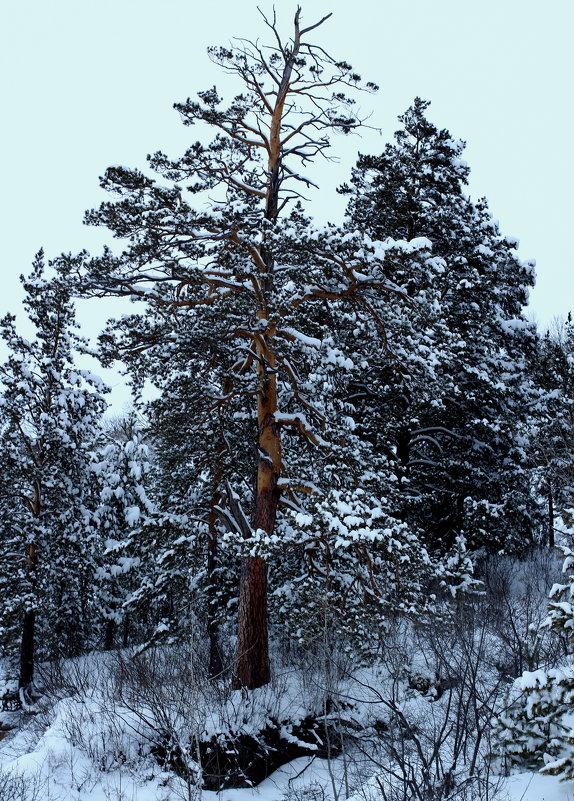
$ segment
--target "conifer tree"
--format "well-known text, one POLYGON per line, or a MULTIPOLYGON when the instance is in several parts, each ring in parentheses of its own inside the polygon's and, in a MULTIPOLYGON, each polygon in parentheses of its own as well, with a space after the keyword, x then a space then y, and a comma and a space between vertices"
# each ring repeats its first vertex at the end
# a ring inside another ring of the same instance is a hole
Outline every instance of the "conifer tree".
MULTIPOLYGON (((165 388, 173 381, 169 370, 190 376, 198 390, 194 403, 182 403, 186 413, 202 419, 220 417, 224 425, 208 426, 203 442, 193 439, 203 455, 210 454, 211 487, 217 486, 217 514, 227 529, 227 539, 244 554, 239 596, 239 624, 234 686, 253 688, 268 682, 267 619, 267 556, 280 537, 276 524, 280 500, 299 515, 297 542, 305 540, 306 500, 326 492, 336 473, 346 499, 363 484, 368 497, 357 504, 358 513, 366 514, 364 544, 368 543, 371 523, 378 515, 376 497, 385 481, 386 459, 365 466, 351 454, 357 440, 348 434, 354 424, 339 390, 344 372, 370 369, 344 352, 355 331, 354 352, 361 354, 357 338, 385 329, 387 314, 396 314, 407 293, 389 279, 389 261, 425 263, 427 241, 380 245, 367 236, 330 225, 320 230, 303 213, 301 192, 314 183, 298 170, 326 152, 331 131, 351 132, 361 124, 355 103, 344 93, 362 82, 347 62, 334 60, 308 37, 324 20, 303 28, 300 8, 295 15, 292 39, 284 41, 274 20, 265 19, 273 44, 264 48, 256 41, 240 40, 231 48, 213 48, 209 55, 229 74, 240 81, 242 90, 227 108, 215 88, 199 93, 199 99, 176 105, 186 125, 206 124, 217 133, 210 145, 196 143, 177 161, 157 152, 149 164, 168 186, 140 171, 117 166, 107 170, 101 185, 119 197, 87 215, 87 223, 106 226, 128 244, 119 256, 107 249, 99 259, 81 255, 73 264, 81 269, 83 293, 124 295, 144 304, 143 312, 112 323, 103 338, 109 353, 121 354, 140 377, 154 374, 165 388), (230 456, 221 475, 217 467, 222 441, 230 456), (344 478, 349 457, 355 465, 344 478), (219 481, 229 477, 224 494, 219 481), (254 445, 245 454, 245 441, 254 445)), ((389 511, 388 525, 376 526, 375 542, 388 538, 401 523, 389 511)))
POLYGON ((541 339, 533 374, 541 393, 540 401, 536 408, 533 423, 535 434, 532 445, 533 457, 537 465, 534 491, 546 500, 546 519, 542 540, 552 548, 555 544, 555 531, 559 523, 567 530, 574 522, 574 331, 570 315, 566 321, 556 321, 553 331, 548 331, 541 339))
POLYGON ((507 765, 524 769, 539 769, 541 773, 560 776, 562 780, 574 778, 574 735, 571 724, 572 704, 574 697, 574 670, 572 662, 574 627, 574 550, 570 546, 563 545, 558 547, 564 556, 562 569, 564 580, 553 585, 549 593, 548 614, 540 629, 547 629, 559 635, 564 655, 559 665, 524 671, 509 690, 503 711, 497 718, 494 730, 494 739, 499 752, 507 765))
MULTIPOLYGON (((400 119, 402 126, 380 156, 360 156, 351 184, 341 189, 351 195, 349 210, 351 224, 379 239, 429 237, 435 259, 433 276, 395 271, 389 276, 411 297, 429 282, 431 306, 419 337, 405 371, 397 372, 389 360, 382 360, 379 375, 368 392, 359 390, 360 403, 370 405, 377 429, 387 431, 404 491, 404 519, 423 526, 428 544, 445 546, 464 533, 474 548, 522 550, 537 538, 539 524, 537 507, 531 496, 531 471, 527 435, 531 424, 530 413, 538 397, 530 375, 537 348, 536 332, 521 313, 534 279, 532 264, 518 260, 515 240, 501 235, 484 199, 473 203, 464 192, 470 169, 462 158, 464 143, 434 126, 426 117, 428 103, 418 99, 400 119), (432 367, 421 373, 421 361, 432 367)), ((411 331, 389 331, 389 338, 412 344, 411 331)))
POLYGON ((9 352, 7 361, 0 367, 2 439, 2 451, 5 476, 0 493, 2 563, 6 566, 0 580, 3 601, 1 639, 10 652, 14 650, 16 637, 20 640, 20 687, 25 696, 32 685, 37 644, 44 655, 78 653, 89 641, 91 608, 90 591, 95 569, 93 546, 96 535, 90 524, 90 510, 95 494, 94 476, 90 468, 91 455, 97 441, 99 420, 106 406, 101 381, 86 371, 75 369, 75 354, 86 347, 75 331, 74 309, 70 296, 71 277, 63 273, 49 281, 45 276, 43 253, 38 253, 30 276, 22 281, 26 294, 23 305, 36 334, 31 341, 17 332, 14 315, 6 315, 0 323, 1 333, 9 352))
POLYGON ((124 648, 128 643, 131 623, 127 608, 132 595, 149 577, 149 550, 151 543, 143 543, 156 515, 156 509, 148 496, 146 477, 150 470, 148 448, 132 417, 123 420, 119 430, 108 429, 91 468, 98 478, 99 500, 93 512, 93 523, 97 530, 100 544, 97 562, 98 566, 95 594, 104 628, 103 643, 107 651, 117 643, 118 631, 124 648), (144 575, 144 567, 148 567, 148 575, 144 575))
POLYGON ((181 527, 170 526, 171 537, 166 537, 164 545, 165 558, 161 561, 166 572, 173 576, 176 561, 194 575, 193 592, 180 591, 179 631, 190 618, 186 608, 193 606, 196 623, 200 620, 209 639, 209 671, 212 676, 219 676, 225 667, 220 639, 220 627, 236 612, 238 575, 236 567, 238 554, 224 545, 225 529, 222 525, 220 510, 227 496, 227 487, 241 476, 251 476, 255 426, 239 422, 234 425, 223 407, 204 403, 207 377, 215 393, 229 385, 222 370, 207 361, 203 366, 182 346, 174 353, 167 370, 156 363, 152 371, 155 384, 161 394, 146 409, 154 451, 155 496, 159 508, 178 513, 181 527), (194 373, 189 372, 189 363, 195 363, 194 373), (231 446, 243 441, 243 448, 231 446))

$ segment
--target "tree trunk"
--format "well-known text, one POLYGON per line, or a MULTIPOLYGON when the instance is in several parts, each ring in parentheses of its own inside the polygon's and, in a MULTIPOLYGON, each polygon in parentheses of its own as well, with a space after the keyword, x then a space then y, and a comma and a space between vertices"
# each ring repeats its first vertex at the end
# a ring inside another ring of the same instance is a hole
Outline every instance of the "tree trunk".
POLYGON ((123 623, 122 640, 122 647, 125 648, 129 645, 130 625, 130 616, 126 613, 124 617, 123 623))
POLYGON ((114 646, 115 632, 117 627, 115 623, 111 618, 106 623, 105 628, 103 650, 108 651, 112 650, 114 646))
POLYGON ((215 506, 219 501, 219 496, 214 496, 209 517, 207 568, 207 577, 208 581, 207 592, 207 632, 209 643, 209 675, 211 679, 220 675, 224 669, 219 644, 219 626, 217 620, 217 592, 215 572, 218 560, 218 541, 217 536, 215 506))
POLYGON ((552 488, 549 480, 546 486, 547 491, 548 509, 548 519, 547 540, 549 547, 554 548, 555 544, 554 517, 554 502, 552 488))
MULTIPOLYGON (((32 686, 34 674, 35 634, 36 611, 28 609, 24 613, 22 627, 19 688, 26 690, 32 686)), ((36 545, 33 541, 28 545, 25 564, 27 577, 33 589, 35 588, 36 580, 37 552, 36 545)), ((40 483, 35 481, 33 490, 32 511, 33 518, 39 518, 41 513, 40 483)))
MULTIPOLYGON (((208 522, 207 560, 207 620, 206 631, 209 643, 209 678, 215 678, 221 675, 223 671, 223 664, 219 641, 218 604, 217 576, 216 572, 219 560, 219 547, 217 525, 218 516, 216 510, 222 499, 220 487, 223 477, 223 462, 225 450, 225 444, 221 442, 215 464, 208 522)), ((224 390, 226 394, 232 391, 231 381, 228 377, 224 384, 224 390)))
POLYGON ((265 561, 258 556, 244 558, 240 586, 239 613, 239 628, 235 669, 233 684, 234 689, 242 688, 255 689, 268 683, 270 679, 268 648, 267 604, 267 567, 265 561))
MULTIPOLYGON (((240 585, 237 652, 233 684, 235 690, 242 687, 253 689, 267 684, 270 679, 268 643, 267 602, 267 567, 263 558, 259 556, 248 556, 243 561, 240 585)), ((258 401, 259 435, 259 457, 257 477, 257 495, 253 526, 256 531, 263 531, 270 536, 273 532, 280 492, 278 483, 281 467, 281 447, 278 424, 275 419, 277 404, 276 378, 273 370, 262 375, 263 388, 258 401)), ((273 354, 268 351, 267 358, 270 367, 274 368, 273 354)))
MULTIPOLYGON (((276 359, 272 343, 273 333, 268 329, 269 333, 258 338, 255 343, 259 389, 257 400, 257 413, 259 430, 258 447, 257 494, 253 523, 255 531, 263 531, 269 536, 273 534, 280 491, 278 485, 282 462, 279 427, 274 416, 278 409, 277 398, 276 359)), ((268 644, 267 598, 267 566, 260 556, 247 556, 243 561, 240 586, 237 654, 233 682, 234 688, 254 689, 268 683, 270 679, 268 644)), ((295 16, 295 33, 291 51, 286 57, 281 81, 278 87, 269 127, 268 164, 268 181, 265 205, 265 220, 276 222, 279 212, 279 199, 281 186, 282 146, 281 137, 285 105, 292 73, 300 49, 299 8, 295 16)), ((264 234, 260 250, 262 261, 257 263, 262 290, 256 314, 259 320, 269 320, 268 299, 273 293, 274 256, 267 247, 264 234)))
POLYGON ((24 613, 22 629, 21 649, 20 656, 20 667, 19 688, 26 690, 32 685, 34 674, 35 625, 36 614, 34 610, 29 610, 24 613))
POLYGON ((399 487, 402 487, 405 480, 408 474, 408 467, 410 459, 411 439, 411 430, 407 427, 401 427, 397 433, 396 444, 397 470, 398 481, 399 487))

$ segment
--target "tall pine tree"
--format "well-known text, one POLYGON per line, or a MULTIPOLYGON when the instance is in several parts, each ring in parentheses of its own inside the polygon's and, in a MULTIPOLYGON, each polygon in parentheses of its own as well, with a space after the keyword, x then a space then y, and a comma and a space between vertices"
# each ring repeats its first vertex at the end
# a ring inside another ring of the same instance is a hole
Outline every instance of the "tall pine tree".
POLYGON ((340 389, 349 373, 371 370, 360 354, 359 339, 377 332, 384 341, 388 315, 397 316, 400 303, 408 303, 408 292, 392 281, 390 262, 426 264, 428 241, 377 244, 370 236, 329 225, 319 230, 305 216, 299 202, 312 180, 298 171, 328 149, 331 131, 351 132, 361 124, 354 102, 345 93, 362 82, 347 62, 335 60, 307 37, 322 21, 304 28, 297 10, 291 40, 282 40, 274 20, 265 19, 273 38, 269 49, 243 39, 231 49, 213 48, 209 54, 225 71, 240 81, 241 91, 226 108, 215 87, 177 106, 185 125, 206 124, 217 133, 211 144, 196 143, 177 161, 159 152, 150 158, 150 167, 162 176, 164 184, 138 170, 110 167, 101 185, 119 197, 87 215, 87 223, 106 226, 128 244, 119 256, 107 249, 101 258, 80 257, 83 293, 124 295, 143 304, 143 312, 112 323, 103 337, 109 352, 123 355, 141 375, 155 375, 167 394, 162 413, 171 414, 179 407, 184 415, 207 421, 203 442, 198 428, 185 427, 206 466, 204 526, 214 508, 227 531, 226 540, 242 553, 235 686, 253 688, 269 681, 267 637, 267 566, 270 555, 280 542, 286 553, 305 546, 309 528, 313 539, 329 540, 327 550, 358 554, 364 567, 344 581, 359 593, 385 594, 385 579, 376 581, 371 566, 384 565, 394 536, 394 575, 406 564, 420 562, 418 541, 382 498, 392 478, 388 455, 375 452, 367 440, 353 435, 352 409, 340 389), (293 520, 277 523, 280 501, 290 508, 293 520), (191 397, 177 394, 178 374, 188 376, 180 385, 191 389, 191 397), (330 519, 315 499, 325 497, 332 511, 330 519))

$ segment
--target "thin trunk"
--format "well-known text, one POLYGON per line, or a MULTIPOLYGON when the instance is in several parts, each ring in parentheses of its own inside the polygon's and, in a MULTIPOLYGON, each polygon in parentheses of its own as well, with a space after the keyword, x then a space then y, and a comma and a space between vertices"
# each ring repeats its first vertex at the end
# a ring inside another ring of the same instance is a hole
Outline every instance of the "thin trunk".
POLYGON ((126 612, 123 622, 122 643, 122 647, 125 648, 129 645, 130 623, 130 617, 126 612))
POLYGON ((115 632, 117 627, 115 623, 111 618, 106 623, 104 636, 104 640, 103 649, 106 651, 112 650, 114 646, 115 632))
POLYGON ((552 488, 549 480, 546 486, 547 491, 548 511, 548 521, 547 540, 549 547, 554 548, 555 544, 554 508, 554 502, 552 488))
POLYGON ((410 459, 411 437, 411 433, 408 427, 403 427, 398 430, 396 444, 397 472, 399 488, 403 486, 404 479, 406 479, 408 472, 408 466, 410 459))
POLYGON ((24 613, 22 631, 20 661, 20 668, 19 687, 25 691, 29 689, 33 683, 34 673, 35 626, 36 615, 34 610, 28 610, 24 613))
POLYGON ((219 643, 219 626, 217 620, 217 602, 216 569, 218 561, 218 541, 216 523, 217 518, 214 508, 219 503, 220 497, 217 492, 212 498, 209 518, 208 537, 207 570, 207 632, 209 643, 209 678, 214 678, 222 674, 223 665, 219 643))
MULTIPOLYGON (((221 440, 215 462, 208 520, 207 565, 207 624, 206 628, 209 644, 209 678, 215 678, 221 675, 223 671, 223 663, 219 640, 219 626, 217 614, 218 610, 217 569, 219 561, 219 546, 217 524, 218 516, 216 510, 222 499, 221 488, 224 471, 225 442, 221 440)), ((224 392, 228 395, 232 390, 232 383, 230 378, 226 378, 224 384, 224 392)))
MULTIPOLYGON (((19 687, 25 690, 29 689, 33 683, 34 673, 35 633, 36 613, 34 609, 29 609, 24 612, 22 624, 22 633, 21 642, 19 687)), ((33 542, 28 545, 26 557, 26 574, 32 588, 34 591, 36 580, 37 554, 36 544, 33 542)), ((33 494, 31 501, 31 510, 33 518, 39 518, 41 513, 41 495, 39 481, 34 481, 33 494)))

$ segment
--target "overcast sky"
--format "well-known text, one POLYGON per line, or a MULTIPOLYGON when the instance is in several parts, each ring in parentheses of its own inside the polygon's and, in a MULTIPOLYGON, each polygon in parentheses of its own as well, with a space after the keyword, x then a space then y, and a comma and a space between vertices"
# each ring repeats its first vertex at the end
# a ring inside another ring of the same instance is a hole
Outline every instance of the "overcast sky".
MULTIPOLYGON (((574 2, 563 0, 311 0, 302 3, 305 25, 332 11, 334 16, 317 31, 316 39, 336 57, 349 61, 364 78, 380 84, 380 92, 361 101, 383 133, 367 132, 363 138, 335 138, 333 151, 342 161, 320 172, 321 191, 314 198, 316 216, 335 219, 342 207, 333 188, 347 179, 357 151, 379 152, 397 127, 396 119, 418 95, 433 102, 429 114, 434 123, 467 142, 466 158, 472 170, 470 192, 474 198, 486 195, 504 233, 519 238, 521 257, 537 259, 538 279, 530 309, 542 325, 574 308, 573 156, 572 143, 574 116, 572 109, 574 2)), ((3 277, 0 312, 19 312, 19 273, 28 272, 35 251, 42 245, 49 256, 84 248, 98 250, 108 234, 82 226, 83 211, 102 200, 97 178, 110 163, 144 167, 146 153, 160 149, 177 156, 195 135, 181 125, 172 104, 216 83, 225 89, 226 83, 205 55, 208 44, 227 44, 235 36, 265 39, 268 33, 252 0, 222 0, 203 3, 181 0, 5 0, 0 33, 2 127, 1 250, 3 277)), ((282 31, 289 32, 296 2, 275 0, 282 31)), ((109 311, 100 304, 87 323, 93 332, 109 311)), ((261 9, 271 10, 272 2, 260 0, 261 9)))

